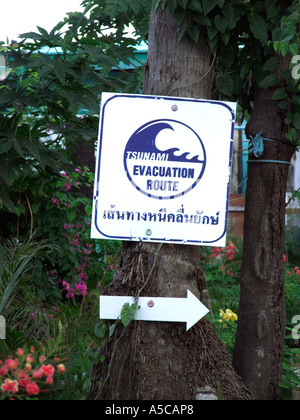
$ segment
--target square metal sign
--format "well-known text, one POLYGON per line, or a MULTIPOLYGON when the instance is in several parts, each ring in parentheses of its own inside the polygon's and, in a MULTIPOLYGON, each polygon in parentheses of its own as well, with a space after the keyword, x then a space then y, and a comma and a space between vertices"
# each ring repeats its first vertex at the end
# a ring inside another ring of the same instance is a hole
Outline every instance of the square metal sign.
POLYGON ((209 246, 224 246, 226 241, 227 221, 236 107, 236 103, 156 96, 103 93, 102 97, 94 192, 91 238, 168 243, 209 246))

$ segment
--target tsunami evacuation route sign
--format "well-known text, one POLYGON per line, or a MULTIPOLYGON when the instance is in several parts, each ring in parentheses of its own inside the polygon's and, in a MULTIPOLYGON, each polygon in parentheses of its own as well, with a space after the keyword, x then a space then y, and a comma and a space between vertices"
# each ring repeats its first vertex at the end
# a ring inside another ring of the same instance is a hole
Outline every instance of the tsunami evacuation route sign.
POLYGON ((226 241, 227 219, 235 117, 235 104, 226 102, 138 95, 112 94, 104 93, 102 97, 93 206, 92 238, 177 243, 213 246, 224 246, 226 241))

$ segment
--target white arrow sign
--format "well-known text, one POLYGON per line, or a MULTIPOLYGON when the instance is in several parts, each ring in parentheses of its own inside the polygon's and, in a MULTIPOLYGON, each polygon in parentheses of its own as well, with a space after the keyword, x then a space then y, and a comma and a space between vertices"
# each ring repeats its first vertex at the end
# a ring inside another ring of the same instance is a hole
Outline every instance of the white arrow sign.
MULTIPOLYGON (((141 321, 153 321, 176 322, 186 322, 186 330, 188 330, 208 313, 209 311, 194 295, 189 289, 187 292, 187 298, 149 297, 140 297, 138 301, 138 309, 134 319, 141 321)), ((119 319, 122 308, 125 303, 129 303, 131 305, 135 303, 135 297, 111 296, 100 296, 100 319, 119 319)))

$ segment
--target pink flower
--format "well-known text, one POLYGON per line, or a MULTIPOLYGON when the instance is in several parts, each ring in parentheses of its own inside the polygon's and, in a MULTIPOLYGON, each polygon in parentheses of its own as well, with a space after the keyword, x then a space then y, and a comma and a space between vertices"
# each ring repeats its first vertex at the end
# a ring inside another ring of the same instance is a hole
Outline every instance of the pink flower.
POLYGON ((53 377, 52 376, 48 376, 46 380, 46 384, 51 385, 53 384, 53 377))
POLYGON ((54 198, 56 197, 52 198, 52 202, 53 204, 60 205, 60 200, 59 202, 58 198, 54 198))
POLYGON ((0 368, 0 377, 3 376, 7 375, 8 371, 8 369, 5 365, 4 367, 0 368))
POLYGON ((55 371, 54 367, 50 364, 48 365, 43 365, 41 366, 41 370, 45 376, 52 376, 54 375, 55 371))
POLYGON ((43 375, 43 372, 39 369, 35 371, 32 373, 33 378, 36 379, 41 379, 43 375))
POLYGON ((65 364, 61 364, 57 366, 57 369, 59 373, 64 373, 66 370, 65 366, 63 365, 65 364))
POLYGON ((77 168, 76 167, 75 172, 81 173, 81 170, 77 168))
POLYGON ((19 383, 21 387, 26 388, 26 387, 31 381, 30 382, 30 377, 28 376, 26 372, 22 371, 21 370, 17 376, 19 380, 19 383))
POLYGON ((19 348, 16 353, 19 357, 23 357, 24 353, 22 349, 20 348, 19 348))
POLYGON ((34 359, 32 355, 29 355, 29 357, 28 355, 26 359, 27 363, 31 363, 30 364, 34 362, 34 359))
POLYGON ((2 390, 8 393, 11 393, 16 394, 18 391, 18 383, 19 382, 8 379, 6 379, 4 383, 1 387, 2 390))
POLYGON ((66 295, 67 300, 68 299, 70 299, 74 298, 75 294, 76 296, 76 292, 74 288, 73 288, 71 289, 70 289, 66 295))
POLYGON ((65 290, 69 290, 70 288, 70 287, 69 283, 64 280, 62 283, 62 285, 64 289, 65 290))
POLYGON ((19 361, 17 360, 11 359, 7 359, 5 364, 8 370, 15 370, 19 365, 19 361))
POLYGON ((73 186, 69 183, 65 183, 65 191, 69 191, 72 187, 73 186))
POLYGON ((87 287, 85 283, 81 282, 79 284, 78 282, 75 286, 78 291, 80 291, 81 296, 82 295, 86 295, 85 294, 87 290, 87 287))
POLYGON ((26 389, 27 393, 31 395, 38 395, 40 391, 38 385, 34 382, 32 382, 27 384, 26 389))

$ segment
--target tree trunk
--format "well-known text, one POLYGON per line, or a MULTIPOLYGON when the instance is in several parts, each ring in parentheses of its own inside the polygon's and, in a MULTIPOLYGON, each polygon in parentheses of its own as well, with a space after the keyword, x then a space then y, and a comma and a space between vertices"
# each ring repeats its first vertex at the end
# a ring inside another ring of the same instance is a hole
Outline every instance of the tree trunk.
MULTIPOLYGON (((126 400, 192 400, 196 398, 197 389, 208 385, 214 390, 216 396, 218 389, 223 399, 250 399, 251 395, 230 365, 230 358, 225 347, 208 321, 203 319, 186 333, 184 324, 162 323, 134 321, 126 328, 119 324, 105 349, 106 361, 93 369, 91 399, 126 400)), ((123 243, 123 253, 120 269, 116 274, 113 283, 105 293, 109 295, 137 296, 141 288, 145 286, 142 296, 186 297, 188 289, 203 301, 205 292, 205 276, 199 265, 199 248, 181 245, 134 243, 123 243)), ((210 99, 214 81, 214 72, 212 68, 212 59, 209 49, 203 49, 186 37, 178 44, 178 28, 174 19, 168 10, 160 9, 156 12, 152 12, 149 39, 149 52, 144 93, 158 95, 175 95, 210 99)))
POLYGON ((285 240, 285 223, 286 189, 289 166, 285 163, 290 161, 296 149, 285 138, 284 112, 278 107, 278 101, 271 100, 276 89, 258 90, 255 96, 254 110, 246 129, 248 138, 263 131, 263 137, 276 140, 278 142, 264 141, 264 153, 258 158, 250 154, 247 186, 245 212, 243 260, 241 271, 241 296, 239 312, 239 318, 233 362, 233 366, 251 391, 255 399, 270 400, 279 398, 285 335, 285 306, 284 283, 285 272, 283 259, 285 240), (261 160, 274 161, 280 161, 280 163, 270 162, 262 163, 261 160))

